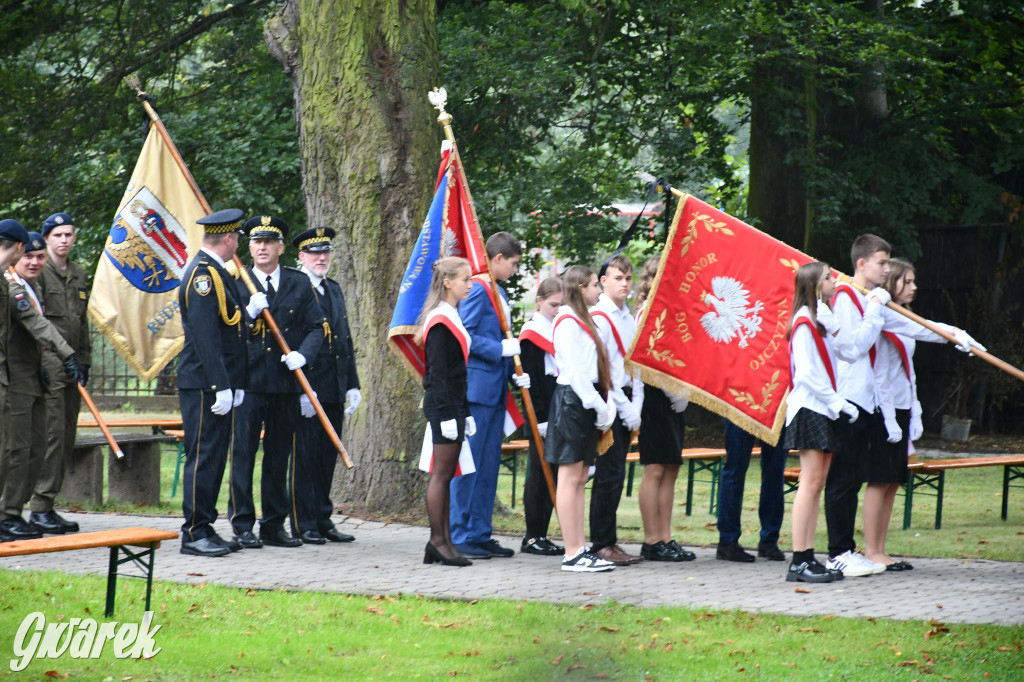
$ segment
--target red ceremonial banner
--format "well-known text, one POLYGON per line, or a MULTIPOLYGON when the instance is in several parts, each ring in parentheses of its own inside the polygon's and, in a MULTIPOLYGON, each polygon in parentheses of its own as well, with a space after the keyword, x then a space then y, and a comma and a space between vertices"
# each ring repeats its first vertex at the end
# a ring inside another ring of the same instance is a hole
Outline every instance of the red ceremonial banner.
POLYGON ((687 194, 680 200, 651 293, 626 361, 641 372, 645 382, 675 393, 690 394, 690 400, 726 418, 763 441, 776 445, 785 420, 785 399, 790 389, 790 359, 786 332, 790 321, 796 269, 814 259, 687 194))

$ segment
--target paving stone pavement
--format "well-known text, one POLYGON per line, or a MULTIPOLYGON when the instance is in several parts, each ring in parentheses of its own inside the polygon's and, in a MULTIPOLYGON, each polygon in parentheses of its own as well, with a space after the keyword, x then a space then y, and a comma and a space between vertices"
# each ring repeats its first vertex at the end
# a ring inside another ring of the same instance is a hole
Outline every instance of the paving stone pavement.
MULTIPOLYGON (((429 535, 427 528, 335 516, 339 529, 356 536, 356 543, 245 550, 220 558, 203 558, 180 554, 178 541, 167 542, 156 552, 155 571, 158 580, 196 584, 204 582, 247 588, 304 590, 360 594, 417 594, 440 599, 467 600, 487 598, 520 599, 569 604, 613 602, 643 606, 669 605, 752 611, 800 616, 817 614, 898 619, 933 619, 948 623, 1024 624, 1024 562, 947 559, 913 559, 915 570, 842 580, 825 586, 785 582, 786 562, 735 563, 715 560, 714 548, 689 547, 697 554, 697 561, 674 564, 646 562, 600 574, 576 574, 559 571, 559 558, 517 554, 514 558, 477 561, 465 569, 422 564, 423 550, 429 535)), ((17 570, 60 570, 75 574, 106 575, 109 550, 101 549, 1 558, 0 567, 17 570)), ((139 526, 178 531, 181 521, 179 517, 81 513, 67 513, 85 532, 139 526)), ((217 530, 224 538, 232 535, 225 520, 216 523, 217 530)), ((498 540, 518 551, 520 538, 502 537, 498 540)), ((638 553, 639 546, 624 545, 629 552, 638 553)))

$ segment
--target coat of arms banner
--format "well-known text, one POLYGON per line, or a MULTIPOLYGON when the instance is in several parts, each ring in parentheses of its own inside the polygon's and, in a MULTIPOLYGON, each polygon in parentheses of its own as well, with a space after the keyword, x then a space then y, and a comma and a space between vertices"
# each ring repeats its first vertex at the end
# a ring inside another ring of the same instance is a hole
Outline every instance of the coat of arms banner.
POLYGON ((785 400, 790 388, 790 358, 786 332, 790 321, 796 269, 814 259, 690 195, 684 195, 678 206, 654 284, 627 358, 632 367, 640 370, 646 383, 689 397, 691 401, 725 417, 767 443, 777 444, 785 419, 785 400))

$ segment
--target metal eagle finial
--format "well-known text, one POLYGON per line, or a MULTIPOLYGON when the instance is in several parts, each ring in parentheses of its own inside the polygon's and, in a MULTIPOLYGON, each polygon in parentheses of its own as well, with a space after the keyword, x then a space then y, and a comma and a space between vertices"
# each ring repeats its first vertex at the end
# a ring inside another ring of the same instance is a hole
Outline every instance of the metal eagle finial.
POLYGON ((452 117, 445 109, 447 98, 447 93, 445 87, 437 87, 428 93, 428 99, 434 108, 438 109, 440 113, 437 120, 440 124, 445 125, 450 124, 452 117))

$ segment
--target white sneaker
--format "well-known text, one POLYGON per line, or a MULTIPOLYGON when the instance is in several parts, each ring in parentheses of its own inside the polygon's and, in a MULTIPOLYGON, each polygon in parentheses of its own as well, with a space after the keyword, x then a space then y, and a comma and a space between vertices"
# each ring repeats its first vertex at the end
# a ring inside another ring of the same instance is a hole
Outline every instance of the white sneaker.
POLYGON ((590 552, 588 548, 583 548, 573 556, 564 558, 561 565, 561 570, 572 572, 600 572, 613 570, 616 567, 614 563, 600 558, 590 552))
POLYGON ((847 551, 842 554, 828 560, 826 567, 830 570, 840 570, 845 577, 859 577, 875 574, 873 563, 869 561, 862 555, 849 551, 847 551))
POLYGON ((886 565, 882 563, 874 562, 862 554, 853 551, 853 556, 858 558, 857 559, 872 570, 872 574, 878 574, 886 571, 886 565))

